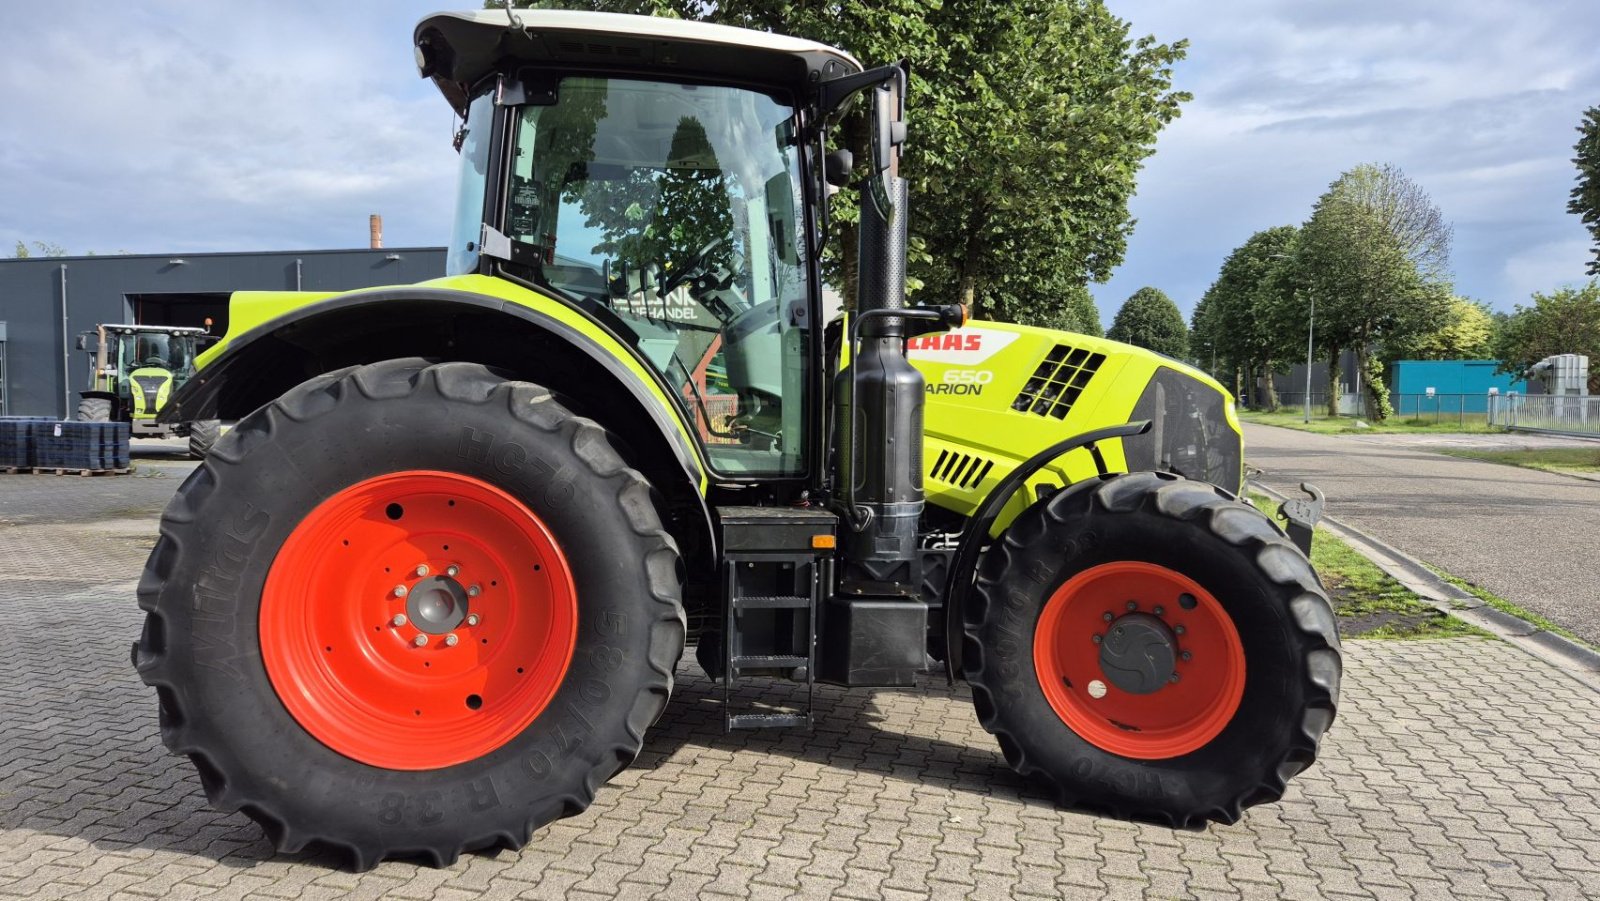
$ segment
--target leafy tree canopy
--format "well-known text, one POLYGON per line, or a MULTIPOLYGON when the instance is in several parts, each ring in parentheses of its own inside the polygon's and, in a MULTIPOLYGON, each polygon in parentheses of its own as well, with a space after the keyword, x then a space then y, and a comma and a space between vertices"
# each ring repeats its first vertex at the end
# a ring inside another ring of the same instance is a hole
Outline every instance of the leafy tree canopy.
POLYGON ((1177 359, 1186 358, 1189 346, 1188 330, 1181 313, 1174 302, 1164 292, 1152 287, 1143 287, 1137 291, 1123 304, 1107 334, 1110 339, 1140 346, 1177 359))
POLYGON ((1547 356, 1569 353, 1588 355, 1591 362, 1590 391, 1600 394, 1600 280, 1592 280, 1584 287, 1564 287, 1548 294, 1534 293, 1530 306, 1517 305, 1515 311, 1505 323, 1496 342, 1495 354, 1502 362, 1499 370, 1518 375, 1547 356))
MULTIPOLYGON (((1153 152, 1155 138, 1190 95, 1172 89, 1172 66, 1185 55, 1186 43, 1130 37, 1128 24, 1109 13, 1102 0, 962 0, 845 0, 824 5, 778 0, 564 0, 528 3, 521 4, 675 16, 795 35, 846 48, 870 65, 906 58, 913 60, 907 155, 903 171, 911 181, 909 283, 926 302, 965 301, 983 317, 1046 324, 1083 321, 1082 299, 1074 290, 1089 281, 1103 281, 1122 260, 1133 221, 1126 210, 1142 161, 1153 152)), ((855 241, 852 190, 836 200, 838 235, 826 263, 830 278, 852 296, 855 241)), ((860 121, 845 122, 844 138, 859 151, 860 121)))
POLYGON ((1438 330, 1418 336, 1414 341, 1389 347, 1389 355, 1398 358, 1437 360, 1485 359, 1492 353, 1496 324, 1492 313, 1486 304, 1461 297, 1452 297, 1450 301, 1445 323, 1438 330))
POLYGON ((15 244, 13 257, 21 259, 35 256, 52 257, 66 256, 68 252, 64 247, 50 242, 34 241, 31 248, 27 242, 17 240, 15 244))
POLYGON ((1303 301, 1297 299, 1298 284, 1283 275, 1298 243, 1299 230, 1293 226, 1280 226, 1256 232, 1225 259, 1217 279, 1202 298, 1203 308, 1197 306, 1197 337, 1231 367, 1249 370, 1286 360, 1303 351, 1296 336, 1303 333, 1303 301))
MULTIPOLYGON (((1303 228, 1295 256, 1293 277, 1315 295, 1318 342, 1334 357, 1340 348, 1354 348, 1363 371, 1375 371, 1367 359, 1375 349, 1401 347, 1445 325, 1452 295, 1447 278, 1450 229, 1425 192, 1395 167, 1362 165, 1343 174, 1317 201, 1310 219, 1303 228)), ((1387 403, 1383 384, 1364 379, 1371 393, 1373 418, 1385 419, 1387 403)))
POLYGON ((1578 129, 1580 137, 1575 147, 1576 156, 1573 161, 1579 172, 1577 185, 1572 189, 1568 211, 1579 216, 1593 238, 1593 259, 1588 263, 1587 274, 1600 276, 1600 106, 1588 108, 1578 129))

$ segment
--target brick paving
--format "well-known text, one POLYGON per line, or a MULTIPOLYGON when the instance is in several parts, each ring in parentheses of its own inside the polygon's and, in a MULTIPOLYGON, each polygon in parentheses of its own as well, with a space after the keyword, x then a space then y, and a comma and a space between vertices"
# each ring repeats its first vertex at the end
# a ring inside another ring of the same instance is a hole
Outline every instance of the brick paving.
POLYGON ((138 682, 126 655, 140 622, 131 591, 160 503, 175 484, 121 482, 103 500, 71 481, 0 481, 0 636, 0 898, 406 898, 433 901, 515 898, 1057 898, 1595 897, 1600 886, 1600 696, 1546 664, 1497 641, 1348 642, 1343 708, 1317 766, 1294 782, 1284 802, 1252 809, 1238 825, 1183 833, 1060 810, 1017 781, 975 721, 966 689, 931 681, 915 690, 864 692, 819 688, 816 731, 722 735, 713 687, 690 662, 680 669, 680 688, 637 763, 601 792, 590 811, 546 828, 522 851, 467 857, 442 871, 392 861, 362 875, 345 872, 327 855, 276 856, 245 817, 211 812, 188 762, 167 756, 157 737, 153 693, 138 682))

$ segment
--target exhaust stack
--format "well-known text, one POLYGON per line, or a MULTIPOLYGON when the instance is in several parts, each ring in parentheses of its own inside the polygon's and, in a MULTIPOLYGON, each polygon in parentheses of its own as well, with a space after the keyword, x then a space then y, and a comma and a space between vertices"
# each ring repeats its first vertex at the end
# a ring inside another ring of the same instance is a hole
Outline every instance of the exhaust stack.
POLYGON ((905 74, 903 68, 896 77, 872 89, 872 175, 862 189, 855 347, 849 365, 838 377, 840 456, 839 483, 849 509, 843 537, 842 595, 916 599, 921 593, 920 555, 917 545, 917 526, 923 510, 922 455, 924 379, 905 357, 906 319, 884 313, 905 309, 908 183, 897 172, 905 138, 904 115, 905 74))

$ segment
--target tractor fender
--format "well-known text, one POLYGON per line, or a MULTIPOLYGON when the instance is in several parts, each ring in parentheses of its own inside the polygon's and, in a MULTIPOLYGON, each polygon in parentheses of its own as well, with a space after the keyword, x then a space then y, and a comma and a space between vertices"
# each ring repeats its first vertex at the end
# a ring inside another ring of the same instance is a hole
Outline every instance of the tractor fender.
POLYGON ((697 508, 704 525, 696 527, 711 549, 711 517, 703 499, 708 473, 690 428, 670 400, 670 390, 626 342, 596 324, 597 337, 528 305, 469 291, 419 286, 359 291, 318 299, 227 339, 161 410, 160 421, 236 420, 310 378, 345 367, 404 357, 479 363, 550 388, 620 438, 637 459, 635 463, 670 500, 682 500, 697 508))
POLYGON ((1014 470, 992 490, 969 519, 960 539, 947 576, 944 601, 947 679, 952 683, 963 674, 962 621, 967 597, 974 579, 983 547, 990 541, 990 530, 1011 496, 1032 476, 1069 451, 1085 447, 1089 449, 1102 476, 1108 473, 1097 443, 1112 438, 1125 438, 1143 434, 1151 429, 1151 421, 1142 420, 1079 434, 1055 443, 1036 454, 1014 470))

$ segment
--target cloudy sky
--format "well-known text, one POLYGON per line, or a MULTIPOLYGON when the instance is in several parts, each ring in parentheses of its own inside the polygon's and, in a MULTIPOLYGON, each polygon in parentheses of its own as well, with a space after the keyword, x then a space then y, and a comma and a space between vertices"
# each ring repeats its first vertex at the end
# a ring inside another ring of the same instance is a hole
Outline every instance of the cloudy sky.
MULTIPOLYGON (((453 184, 450 113, 411 66, 410 28, 438 0, 265 0, 23 4, 6 1, 7 48, 0 58, 0 254, 19 240, 48 242, 79 251, 185 252, 365 246, 367 214, 382 212, 389 246, 440 245, 446 237, 453 184)), ((1594 0, 1130 0, 1107 0, 1139 33, 1192 42, 1177 83, 1195 95, 1147 165, 1132 210, 1140 221, 1123 267, 1095 292, 1107 323, 1123 298, 1144 284, 1163 288, 1187 311, 1212 280, 1224 256, 1258 228, 1303 221, 1315 199, 1340 172, 1362 162, 1394 162, 1425 187, 1454 224, 1457 289, 1504 309, 1540 290, 1582 280, 1588 237, 1565 205, 1575 174, 1570 158, 1581 111, 1600 101, 1600 9, 1594 0)))

